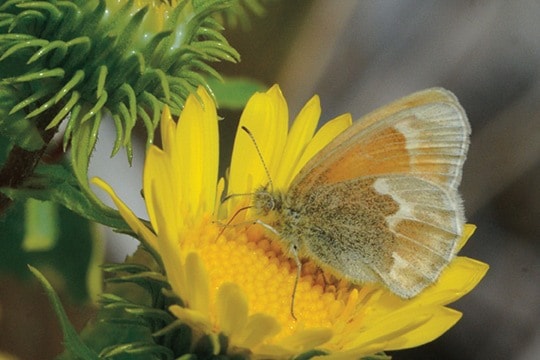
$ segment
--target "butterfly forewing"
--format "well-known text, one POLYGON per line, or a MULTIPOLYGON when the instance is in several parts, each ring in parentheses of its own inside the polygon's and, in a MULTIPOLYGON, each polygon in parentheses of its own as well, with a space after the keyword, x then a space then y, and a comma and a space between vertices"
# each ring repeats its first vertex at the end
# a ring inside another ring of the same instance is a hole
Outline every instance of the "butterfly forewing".
POLYGON ((462 167, 467 149, 470 130, 464 111, 451 93, 442 89, 430 89, 406 97, 363 117, 335 139, 306 164, 291 184, 290 191, 302 194, 308 193, 310 188, 330 183, 334 183, 364 176, 391 174, 410 174, 433 181, 444 187, 456 188, 461 178, 462 167))

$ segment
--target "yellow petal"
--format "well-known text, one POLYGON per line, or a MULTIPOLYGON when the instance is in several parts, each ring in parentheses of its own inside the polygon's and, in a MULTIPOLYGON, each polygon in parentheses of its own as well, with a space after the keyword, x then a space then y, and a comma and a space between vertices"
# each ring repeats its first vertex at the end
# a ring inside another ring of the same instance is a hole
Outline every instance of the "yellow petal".
POLYGON ((287 140, 276 178, 273 179, 274 190, 286 189, 295 174, 294 171, 301 155, 312 138, 318 123, 321 111, 319 96, 314 96, 305 105, 295 120, 288 135, 287 140))
MULTIPOLYGON (((183 199, 178 198, 179 194, 172 185, 173 174, 165 153, 160 149, 155 146, 150 146, 147 152, 143 173, 143 184, 146 207, 150 220, 155 231, 158 235, 167 226, 170 228, 177 229, 176 220, 177 216, 175 203, 183 199), (164 209, 163 213, 168 214, 171 210, 174 218, 171 215, 171 220, 166 220, 163 218, 158 218, 156 214, 156 208, 164 209), (170 195, 166 197, 161 196, 161 192, 166 190, 170 195), (170 223, 172 219, 175 223, 170 223)), ((178 231, 170 231, 171 235, 175 234, 178 231)))
POLYGON ((169 309, 176 317, 191 327, 197 328, 206 332, 210 332, 212 328, 211 324, 208 318, 201 313, 187 308, 182 307, 178 305, 170 305, 169 309))
POLYGON ((156 249, 157 245, 157 240, 155 234, 150 231, 128 207, 122 202, 114 191, 106 182, 99 178, 95 177, 91 181, 103 190, 108 193, 108 194, 114 202, 123 218, 127 223, 135 232, 138 236, 146 241, 149 245, 156 249))
POLYGON ((171 114, 169 108, 166 104, 163 109, 160 124, 160 131, 163 150, 169 153, 174 145, 174 138, 176 126, 171 114))
POLYGON ((246 325, 248 320, 248 307, 247 300, 239 286, 237 284, 229 283, 224 283, 218 290, 216 301, 217 307, 218 322, 220 323, 221 330, 232 339, 239 335, 246 325))
POLYGON ((380 316, 376 321, 371 322, 365 330, 353 337, 349 337, 349 341, 346 345, 347 348, 352 349, 356 348, 368 354, 387 349, 388 344, 392 341, 399 339, 405 334, 425 324, 431 319, 434 309, 433 307, 418 309, 414 312, 400 310, 380 316))
MULTIPOLYGON (((276 84, 266 92, 274 106, 275 110, 275 118, 272 120, 275 124, 275 137, 274 142, 270 143, 271 145, 266 144, 264 152, 272 154, 271 155, 268 160, 268 165, 271 177, 275 179, 282 156, 287 137, 289 126, 289 119, 288 106, 279 86, 276 84)), ((262 134, 264 138, 268 134, 262 134)))
POLYGON ((238 194, 252 192, 252 187, 267 184, 270 180, 264 168, 265 164, 272 177, 277 170, 287 136, 288 122, 288 114, 287 105, 278 86, 274 86, 265 93, 256 93, 249 100, 242 114, 236 136, 231 161, 228 194, 238 194), (246 127, 253 136, 257 146, 261 153, 261 160, 252 139, 241 127, 246 127))
POLYGON ((431 311, 430 319, 426 322, 412 330, 408 330, 406 333, 387 342, 384 349, 387 350, 397 350, 415 347, 435 340, 456 324, 462 316, 461 312, 445 307, 441 307, 431 311))
POLYGON ((281 359, 285 360, 294 359, 294 355, 297 355, 297 353, 288 349, 283 348, 274 344, 263 344, 258 347, 256 352, 253 355, 253 360, 270 360, 268 359, 277 360, 281 360, 281 359))
POLYGON ((295 175, 303 168, 305 164, 341 132, 342 132, 352 124, 352 118, 350 114, 343 114, 331 120, 319 129, 306 148, 299 161, 294 172, 295 175))
POLYGON ((182 190, 183 203, 178 204, 194 216, 207 212, 212 212, 215 201, 215 190, 217 182, 219 151, 219 140, 216 108, 212 99, 203 88, 199 87, 197 91, 198 98, 192 94, 188 97, 177 124, 175 139, 179 155, 175 162, 178 166, 178 177, 175 186, 182 190))
POLYGON ((209 307, 209 283, 208 274, 201 258, 197 252, 190 252, 187 256, 185 262, 186 269, 190 270, 188 274, 186 271, 186 277, 184 280, 186 284, 186 294, 182 294, 182 298, 188 303, 185 305, 194 310, 203 313, 208 313, 209 307))
POLYGON ((296 351, 298 353, 304 352, 320 346, 327 342, 332 338, 333 334, 332 330, 328 328, 310 328, 312 329, 299 330, 292 334, 292 335, 281 341, 282 346, 289 349, 296 351))
POLYGON ((254 314, 248 318, 248 322, 242 332, 242 336, 238 341, 240 346, 246 348, 254 348, 268 338, 277 334, 280 330, 280 325, 274 317, 262 314, 254 314))
POLYGON ((485 275, 490 266, 477 260, 465 257, 456 257, 443 272, 435 284, 427 288, 413 299, 419 303, 440 304, 444 305, 457 300, 472 290, 480 281, 485 275))
POLYGON ((434 340, 443 334, 457 322, 461 316, 460 312, 450 309, 442 307, 436 308, 426 308, 419 312, 412 314, 401 313, 401 315, 389 317, 373 326, 370 326, 366 332, 354 335, 357 340, 347 344, 346 350, 332 353, 326 356, 321 356, 315 357, 312 359, 327 360, 339 360, 358 359, 378 352, 403 349, 415 347, 429 342, 434 340))
POLYGON ((465 224, 462 236, 459 241, 457 245, 457 247, 455 251, 456 253, 460 251, 474 233, 476 230, 476 225, 472 224, 465 224))

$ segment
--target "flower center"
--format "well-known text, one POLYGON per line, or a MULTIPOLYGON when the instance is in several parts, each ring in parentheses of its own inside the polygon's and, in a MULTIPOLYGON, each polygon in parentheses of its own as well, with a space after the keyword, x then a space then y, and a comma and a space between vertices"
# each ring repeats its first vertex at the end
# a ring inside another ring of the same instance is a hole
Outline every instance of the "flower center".
POLYGON ((182 248, 196 249, 205 263, 209 275, 210 287, 210 304, 215 304, 216 292, 223 283, 232 282, 238 284, 245 293, 249 306, 249 314, 264 313, 277 319, 282 326, 279 336, 285 336, 300 328, 307 327, 312 328, 331 327, 343 311, 352 288, 346 281, 339 281, 308 260, 302 260, 302 270, 294 297, 294 318, 291 313, 291 304, 293 300, 293 290, 297 274, 296 264, 283 250, 279 240, 270 238, 262 227, 257 225, 241 226, 228 226, 220 236, 221 227, 207 219, 201 228, 209 230, 201 232, 201 236, 188 236, 182 248))

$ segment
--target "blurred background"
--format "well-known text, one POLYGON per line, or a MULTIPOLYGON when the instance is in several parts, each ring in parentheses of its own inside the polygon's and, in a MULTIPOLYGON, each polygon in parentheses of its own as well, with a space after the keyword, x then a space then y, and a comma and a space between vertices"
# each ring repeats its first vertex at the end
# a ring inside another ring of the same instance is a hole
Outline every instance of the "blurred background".
MULTIPOLYGON (((226 36, 243 58, 239 65, 224 64, 218 68, 224 75, 252 77, 268 85, 279 83, 289 104, 291 118, 313 94, 320 94, 324 121, 348 111, 357 119, 367 112, 392 100, 424 88, 442 86, 454 92, 468 113, 473 133, 461 187, 469 222, 479 227, 461 254, 489 263, 490 269, 485 278, 473 292, 452 306, 465 314, 459 323, 439 339, 425 346, 392 354, 395 359, 506 359, 527 360, 540 359, 540 2, 533 0, 514 2, 502 0, 422 1, 410 0, 354 1, 278 1, 270 5, 265 17, 252 19, 250 27, 226 31, 226 36)), ((114 136, 104 123, 90 172, 107 180, 140 216, 145 216, 144 205, 140 199, 144 138, 135 154, 133 168, 128 168, 124 155, 108 159, 114 136)), ((107 261, 122 261, 137 245, 132 239, 103 231, 106 239, 105 248, 107 261)), ((227 160, 239 113, 221 112, 225 119, 221 124, 224 133, 223 158, 227 160)), ((46 303, 37 313, 48 318, 50 328, 40 328, 44 335, 57 330, 54 318, 46 303)), ((78 304, 72 316, 80 327, 92 311, 78 304)), ((0 292, 1 324, 12 306, 0 292)), ((23 287, 13 300, 27 298, 32 290, 23 287)), ((19 359, 42 359, 39 353, 23 353, 19 359)), ((0 340, 0 351, 13 348, 0 340)))
POLYGON ((453 91, 467 111, 472 127, 471 147, 465 167, 461 191, 464 198, 468 221, 477 225, 479 229, 461 253, 488 263, 491 267, 486 277, 474 291, 453 306, 464 313, 462 320, 438 340, 423 347, 393 354, 395 359, 540 359, 540 20, 540 2, 534 0, 515 2, 503 1, 431 1, 396 0, 392 1, 317 1, 306 3, 306 7, 295 12, 302 15, 303 23, 288 19, 289 11, 278 14, 260 29, 268 37, 251 36, 245 47, 242 66, 250 67, 248 75, 259 75, 262 67, 268 68, 267 83, 278 82, 282 87, 293 115, 315 93, 321 96, 324 120, 345 112, 351 112, 354 119, 387 102, 423 88, 441 86, 453 91), (273 53, 284 57, 283 63, 275 64, 273 53))

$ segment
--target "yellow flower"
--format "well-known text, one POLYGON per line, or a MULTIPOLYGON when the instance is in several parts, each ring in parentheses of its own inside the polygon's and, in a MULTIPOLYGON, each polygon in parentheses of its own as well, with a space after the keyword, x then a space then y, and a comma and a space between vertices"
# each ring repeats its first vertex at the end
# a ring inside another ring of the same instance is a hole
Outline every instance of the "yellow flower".
MULTIPOLYGON (((182 305, 172 305, 169 310, 201 336, 211 334, 216 342, 215 351, 230 354, 249 354, 253 358, 286 359, 313 349, 320 350, 325 359, 354 359, 384 351, 414 347, 432 341, 454 325, 462 314, 445 306, 471 291, 487 271, 487 265, 466 257, 456 257, 442 274, 440 280, 412 299, 404 300, 381 288, 370 285, 354 286, 327 275, 310 262, 304 263, 295 296, 294 317, 291 313, 292 291, 296 276, 296 266, 277 241, 260 226, 248 223, 254 219, 249 211, 236 212, 249 202, 249 196, 243 195, 268 182, 268 175, 253 143, 240 126, 248 128, 255 138, 272 180, 274 189, 285 189, 307 161, 338 134, 351 124, 350 115, 342 115, 330 121, 315 133, 321 110, 318 97, 313 97, 304 107, 289 130, 287 105, 278 86, 274 86, 265 93, 257 93, 249 101, 242 115, 234 146, 228 181, 218 178, 218 122, 214 102, 202 88, 189 97, 177 123, 173 121, 168 110, 164 109, 161 125, 163 149, 151 145, 148 151, 144 171, 144 195, 153 231, 147 228, 125 205, 107 184, 98 179, 93 180, 110 194, 124 218, 140 237, 161 256, 168 280, 173 290, 182 300, 182 305), (226 349, 219 347, 218 335, 225 335, 229 341, 226 349), (231 218, 235 214, 234 225, 224 227, 219 223, 231 218), (220 202, 226 187, 228 194, 238 195, 220 202)), ((473 234, 474 226, 466 225, 461 246, 473 234)))

